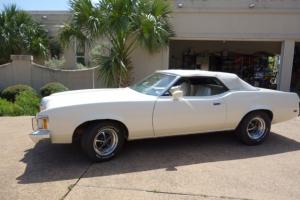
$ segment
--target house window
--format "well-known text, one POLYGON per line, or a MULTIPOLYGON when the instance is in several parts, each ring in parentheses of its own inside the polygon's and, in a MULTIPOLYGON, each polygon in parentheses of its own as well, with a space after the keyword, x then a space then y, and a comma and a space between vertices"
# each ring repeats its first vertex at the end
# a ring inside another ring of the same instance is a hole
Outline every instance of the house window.
POLYGON ((84 51, 82 52, 76 52, 76 62, 81 64, 85 65, 85 60, 84 51))
POLYGON ((75 41, 75 45, 76 59, 76 63, 81 63, 79 64, 85 65, 85 47, 83 47, 79 45, 78 44, 76 40, 75 41))

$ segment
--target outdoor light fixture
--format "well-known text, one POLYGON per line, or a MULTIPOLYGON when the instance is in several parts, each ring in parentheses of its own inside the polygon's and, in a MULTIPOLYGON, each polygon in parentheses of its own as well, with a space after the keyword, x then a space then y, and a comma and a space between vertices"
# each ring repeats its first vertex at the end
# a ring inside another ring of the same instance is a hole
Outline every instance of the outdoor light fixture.
POLYGON ((178 2, 177 5, 178 8, 182 8, 183 7, 183 3, 182 2, 178 2))
POLYGON ((248 5, 248 6, 250 9, 255 7, 256 5, 256 3, 253 3, 253 2, 248 5))

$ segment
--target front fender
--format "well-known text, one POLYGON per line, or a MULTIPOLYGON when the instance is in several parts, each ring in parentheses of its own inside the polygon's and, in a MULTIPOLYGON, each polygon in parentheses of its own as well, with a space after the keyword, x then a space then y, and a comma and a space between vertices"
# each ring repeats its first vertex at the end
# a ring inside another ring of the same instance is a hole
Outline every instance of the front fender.
POLYGON ((73 134, 77 127, 84 123, 88 121, 107 119, 111 119, 119 121, 124 123, 123 117, 112 112, 107 112, 103 109, 100 108, 103 106, 97 105, 98 106, 92 105, 85 105, 83 106, 74 106, 59 108, 51 109, 46 111, 49 118, 49 131, 52 144, 53 143, 72 143, 73 134))

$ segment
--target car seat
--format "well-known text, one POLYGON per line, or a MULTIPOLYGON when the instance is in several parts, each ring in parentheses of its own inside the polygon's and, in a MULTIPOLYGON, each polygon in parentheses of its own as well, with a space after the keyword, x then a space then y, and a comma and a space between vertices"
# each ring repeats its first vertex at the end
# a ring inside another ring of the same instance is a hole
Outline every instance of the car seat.
POLYGON ((212 91, 211 92, 211 88, 207 86, 200 85, 196 86, 195 86, 194 90, 195 88, 194 96, 210 96, 212 91))

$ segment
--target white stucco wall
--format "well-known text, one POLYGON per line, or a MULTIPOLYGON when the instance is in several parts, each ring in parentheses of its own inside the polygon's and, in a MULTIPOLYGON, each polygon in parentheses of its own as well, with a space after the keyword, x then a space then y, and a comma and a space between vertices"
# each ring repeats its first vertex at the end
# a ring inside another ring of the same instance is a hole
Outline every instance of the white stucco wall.
POLYGON ((152 73, 157 70, 166 69, 168 69, 169 55, 168 56, 169 51, 168 48, 161 49, 160 51, 153 53, 152 54, 147 51, 146 50, 141 48, 137 48, 132 54, 132 63, 134 67, 132 71, 132 82, 136 82, 142 79, 146 76, 152 73))
POLYGON ((82 70, 56 70, 48 68, 44 66, 33 63, 33 59, 32 56, 24 55, 12 55, 12 62, 0 66, 0 90, 12 85, 19 84, 26 84, 31 86, 35 89, 38 90, 47 83, 52 82, 59 82, 63 84, 72 90, 77 89, 100 88, 105 86, 97 77, 98 75, 97 68, 86 69, 82 70))

